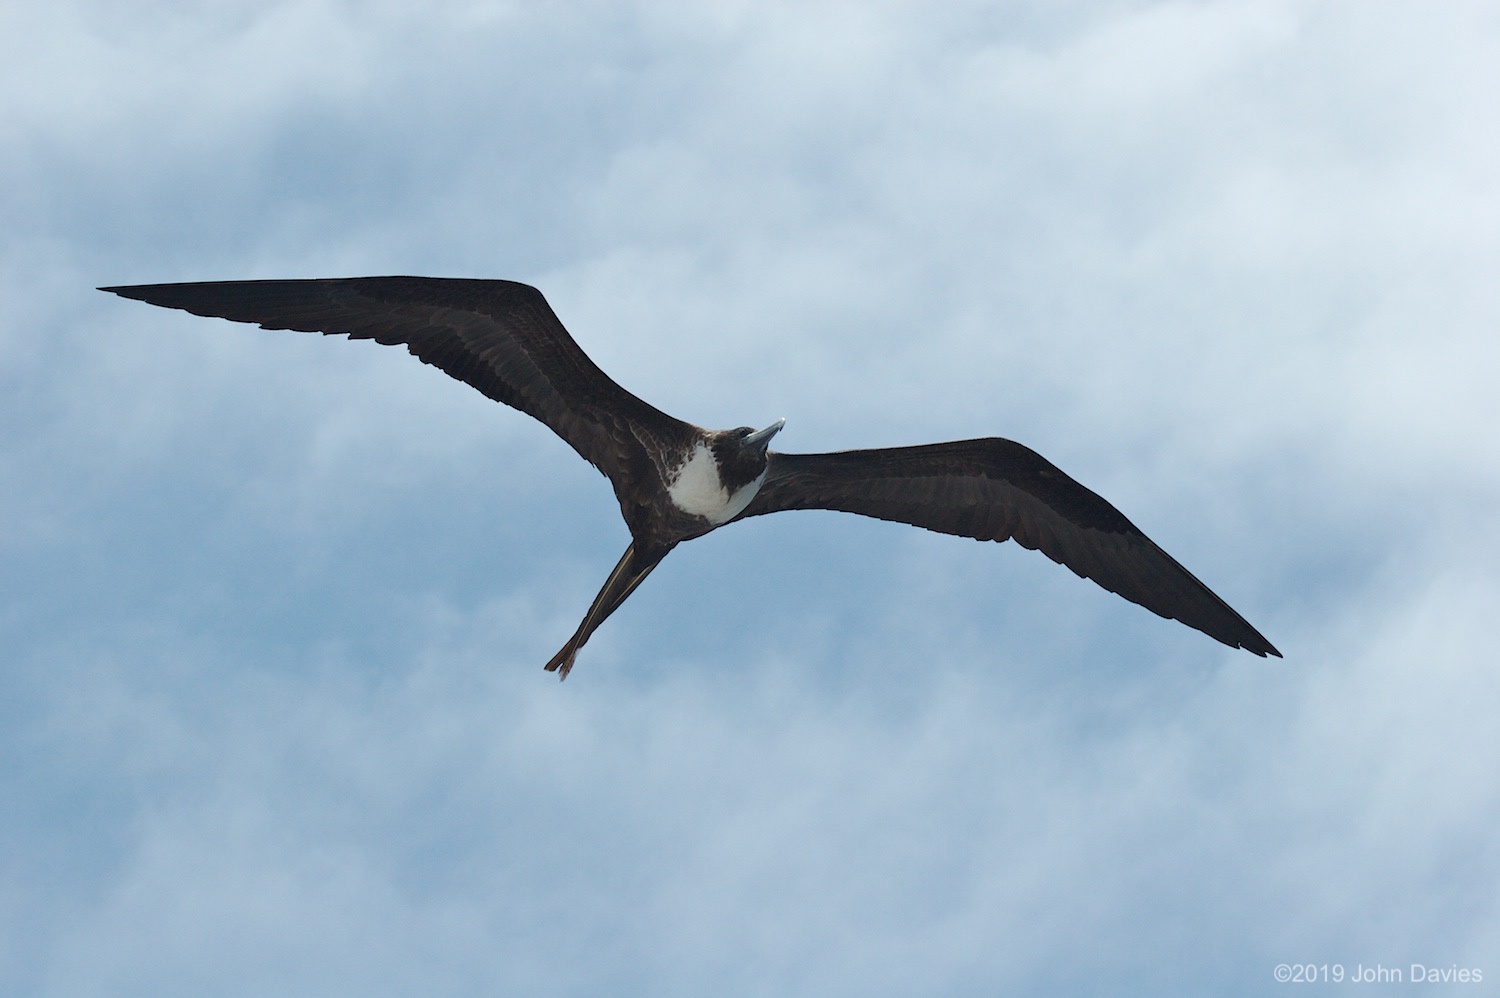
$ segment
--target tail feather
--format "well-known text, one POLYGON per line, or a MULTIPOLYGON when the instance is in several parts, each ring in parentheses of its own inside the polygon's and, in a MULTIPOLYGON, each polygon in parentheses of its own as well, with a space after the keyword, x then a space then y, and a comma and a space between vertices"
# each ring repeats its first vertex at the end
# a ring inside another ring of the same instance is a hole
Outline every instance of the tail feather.
POLYGON ((662 559, 670 548, 653 557, 640 555, 632 542, 614 568, 595 598, 583 620, 573 635, 545 666, 546 671, 558 671, 560 680, 565 680, 575 661, 577 654, 597 627, 625 601, 662 559))

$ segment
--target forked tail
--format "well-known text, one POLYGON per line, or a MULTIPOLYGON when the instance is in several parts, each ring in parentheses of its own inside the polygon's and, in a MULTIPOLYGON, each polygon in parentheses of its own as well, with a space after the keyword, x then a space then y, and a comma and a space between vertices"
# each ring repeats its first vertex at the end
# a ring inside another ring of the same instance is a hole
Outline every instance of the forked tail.
POLYGON ((580 650, 597 627, 623 603, 662 559, 670 548, 650 558, 640 556, 633 542, 621 558, 602 587, 577 630, 569 640, 545 666, 547 671, 558 671, 560 680, 566 679, 580 650))

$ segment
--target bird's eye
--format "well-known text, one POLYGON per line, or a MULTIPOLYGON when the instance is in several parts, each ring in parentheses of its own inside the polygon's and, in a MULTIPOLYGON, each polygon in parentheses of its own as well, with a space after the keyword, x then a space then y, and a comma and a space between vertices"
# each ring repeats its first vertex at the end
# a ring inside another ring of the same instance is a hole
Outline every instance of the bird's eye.
POLYGON ((734 431, 736 435, 742 438, 747 437, 755 432, 753 428, 744 426, 738 428, 734 431))

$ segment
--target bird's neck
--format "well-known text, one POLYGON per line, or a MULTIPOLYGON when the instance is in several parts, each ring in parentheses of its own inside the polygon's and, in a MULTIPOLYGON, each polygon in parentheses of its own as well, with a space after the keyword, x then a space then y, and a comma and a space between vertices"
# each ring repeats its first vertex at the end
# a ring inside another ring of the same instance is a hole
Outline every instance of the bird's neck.
POLYGON ((701 440, 695 443, 680 466, 668 472, 666 478, 667 492, 674 505, 683 512, 705 519, 715 525, 725 523, 742 513, 764 482, 766 467, 765 454, 747 453, 745 448, 710 440, 701 440))

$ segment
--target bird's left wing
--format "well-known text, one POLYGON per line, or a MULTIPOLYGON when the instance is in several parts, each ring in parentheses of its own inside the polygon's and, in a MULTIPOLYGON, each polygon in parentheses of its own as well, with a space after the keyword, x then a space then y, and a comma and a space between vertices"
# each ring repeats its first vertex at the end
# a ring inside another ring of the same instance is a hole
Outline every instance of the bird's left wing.
POLYGON ((579 349, 538 289, 518 282, 414 277, 367 277, 340 279, 211 282, 109 287, 100 289, 130 298, 198 314, 260 324, 264 328, 319 332, 406 346, 410 353, 495 400, 528 413, 551 428, 588 461, 616 482, 631 475, 646 451, 692 436, 692 427, 657 410, 616 384, 579 349), (642 435, 653 438, 657 446, 643 449, 642 435))
POLYGON ((1243 648, 1261 656, 1281 654, 1251 625, 1101 497, 1082 486, 1038 454, 1011 440, 988 438, 921 446, 807 455, 772 453, 765 483, 742 517, 796 509, 839 510, 982 540, 1014 540, 1156 614, 1178 620, 1230 646, 1243 648))

